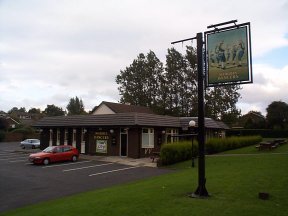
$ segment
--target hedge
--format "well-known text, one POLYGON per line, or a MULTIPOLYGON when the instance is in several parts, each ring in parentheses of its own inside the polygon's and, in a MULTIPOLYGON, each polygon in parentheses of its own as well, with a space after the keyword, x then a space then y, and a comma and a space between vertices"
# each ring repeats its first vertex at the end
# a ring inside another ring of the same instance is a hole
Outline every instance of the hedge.
POLYGON ((281 130, 263 129, 233 129, 226 131, 226 136, 256 136, 256 135, 260 136, 264 138, 287 138, 288 136, 288 130, 281 130))
MULTIPOLYGON (((171 164, 190 159, 192 156, 192 142, 190 141, 180 141, 182 142, 177 142, 166 144, 165 144, 161 147, 160 156, 160 163, 164 165, 166 165, 171 164)), ((193 143, 193 156, 196 156, 198 151, 198 143, 199 142, 195 141, 193 143)))
POLYGON ((262 141, 262 137, 260 136, 244 136, 240 137, 228 137, 223 139, 219 138, 215 138, 209 139, 206 143, 205 148, 206 146, 206 153, 208 154, 212 154, 222 152, 228 150, 235 149, 239 148, 256 144, 262 141))
MULTIPOLYGON (((262 137, 258 136, 247 136, 243 137, 239 137, 217 138, 213 138, 208 140, 205 145, 206 150, 206 154, 212 154, 228 150, 235 149, 247 146, 256 144, 262 141, 262 137)), ((168 165, 183 161, 190 159, 192 154, 192 141, 182 141, 166 144, 161 147, 160 156, 160 164, 164 165, 168 165)), ((198 152, 198 145, 197 141, 194 141, 193 146, 193 156, 197 156, 198 152)))

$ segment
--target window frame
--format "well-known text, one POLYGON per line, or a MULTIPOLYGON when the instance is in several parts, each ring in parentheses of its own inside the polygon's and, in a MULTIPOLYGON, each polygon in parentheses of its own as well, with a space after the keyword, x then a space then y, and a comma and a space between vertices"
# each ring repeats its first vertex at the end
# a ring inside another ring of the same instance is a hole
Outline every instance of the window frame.
POLYGON ((154 128, 142 128, 141 139, 141 148, 154 148, 155 146, 155 132, 154 128), (148 139, 146 138, 145 140, 145 137, 143 136, 149 136, 148 137, 148 139), (147 142, 147 139, 148 141, 148 143, 144 143, 147 142))

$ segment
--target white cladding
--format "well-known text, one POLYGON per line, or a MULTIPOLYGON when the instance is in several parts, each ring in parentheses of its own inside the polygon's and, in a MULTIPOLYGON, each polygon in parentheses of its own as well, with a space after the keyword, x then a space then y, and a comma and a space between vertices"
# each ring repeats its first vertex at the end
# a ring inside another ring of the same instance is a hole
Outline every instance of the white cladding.
POLYGON ((97 115, 108 114, 115 114, 115 112, 110 109, 107 105, 103 104, 101 104, 93 113, 93 115, 97 115))

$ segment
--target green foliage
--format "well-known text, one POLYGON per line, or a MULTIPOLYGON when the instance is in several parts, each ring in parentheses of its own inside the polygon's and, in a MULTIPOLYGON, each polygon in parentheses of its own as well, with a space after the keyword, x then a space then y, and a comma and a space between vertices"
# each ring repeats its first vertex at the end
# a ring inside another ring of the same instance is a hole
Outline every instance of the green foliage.
POLYGON ((28 113, 33 114, 41 114, 41 110, 38 108, 31 108, 28 112, 28 113))
POLYGON ((68 112, 68 115, 81 115, 86 114, 84 107, 84 105, 82 99, 80 99, 76 96, 75 98, 71 98, 66 108, 67 108, 68 112))
MULTIPOLYGON (((139 105, 149 107, 156 113, 164 115, 181 116, 196 116, 198 111, 197 102, 197 91, 198 87, 197 78, 197 60, 196 51, 192 46, 187 46, 185 56, 174 48, 169 48, 166 57, 166 62, 165 67, 156 56, 154 52, 150 51, 147 55, 140 53, 131 65, 120 71, 116 78, 116 82, 119 86, 118 89, 121 96, 120 102, 125 103, 129 103, 133 105, 139 105)), ((217 119, 224 117, 230 121, 235 121, 240 113, 236 108, 236 104, 240 95, 238 92, 240 85, 235 86, 217 87, 207 89, 206 94, 207 113, 205 117, 211 117, 217 119)))
POLYGON ((25 107, 21 107, 18 109, 17 107, 13 107, 12 109, 8 111, 8 114, 11 114, 15 112, 24 112, 25 113, 26 112, 26 108, 25 107))
POLYGON ((288 104, 284 102, 280 101, 273 101, 267 108, 267 121, 269 128, 278 129, 283 129, 288 128, 288 104))
POLYGON ((35 129, 31 127, 27 126, 23 126, 25 127, 20 127, 15 129, 10 132, 13 133, 21 133, 25 135, 33 134, 35 133, 35 129))
POLYGON ((116 82, 119 86, 118 89, 120 93, 121 97, 120 101, 123 103, 129 103, 135 105, 146 106, 158 110, 158 104, 160 95, 159 90, 162 77, 163 69, 163 65, 152 50, 146 55, 140 53, 137 57, 137 59, 133 60, 132 64, 124 70, 121 70, 119 76, 118 74, 116 78, 116 82))
MULTIPOLYGON (((263 138, 259 136, 248 136, 246 137, 239 137, 217 138, 212 138, 207 141, 205 145, 207 154, 212 154, 228 150, 235 149, 255 144, 259 143, 263 138)), ((192 141, 181 141, 179 142, 171 143, 163 145, 161 149, 160 156, 161 163, 164 165, 174 164, 175 163, 186 160, 191 159, 192 145, 192 141)), ((198 152, 198 145, 197 141, 194 141, 193 146, 194 146, 193 151, 194 158, 198 152)))
POLYGON ((206 89, 205 100, 205 112, 206 112, 205 116, 208 117, 219 120, 222 119, 229 124, 235 122, 240 115, 240 111, 236 109, 236 103, 237 103, 240 96, 239 90, 241 89, 240 85, 230 85, 226 86, 208 88, 206 89))
POLYGON ((281 138, 287 138, 288 136, 288 130, 281 130, 263 129, 230 129, 232 130, 228 130, 226 133, 227 136, 252 136, 256 135, 260 136, 264 138, 276 138, 274 137, 281 138))
MULTIPOLYGON (((161 149, 160 155, 160 159, 162 164, 165 165, 171 164, 190 159, 192 158, 192 141, 179 141, 181 142, 176 142, 163 145, 161 149)), ((198 151, 198 145, 197 141, 194 140, 193 145, 193 156, 195 157, 198 151)))
POLYGON ((260 136, 244 136, 242 137, 230 137, 222 139, 223 138, 213 138, 209 139, 206 143, 206 151, 208 154, 212 154, 234 149, 256 144, 262 141, 262 137, 260 136))
POLYGON ((50 117, 53 116, 61 116, 65 115, 65 111, 62 111, 64 110, 60 107, 58 107, 53 104, 51 105, 47 105, 46 109, 44 111, 45 114, 50 117))

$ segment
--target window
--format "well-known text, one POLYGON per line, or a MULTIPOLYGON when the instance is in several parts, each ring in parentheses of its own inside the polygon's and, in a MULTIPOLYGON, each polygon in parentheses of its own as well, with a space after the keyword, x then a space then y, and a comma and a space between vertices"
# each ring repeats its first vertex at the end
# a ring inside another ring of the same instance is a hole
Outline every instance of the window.
POLYGON ((154 148, 154 129, 152 128, 143 128, 142 131, 142 148, 154 148))
POLYGON ((63 152, 67 152, 71 151, 71 147, 70 146, 66 146, 63 148, 63 152))
POLYGON ((60 131, 61 130, 57 129, 57 143, 56 144, 57 146, 60 145, 60 131))
POLYGON ((178 135, 178 130, 176 129, 167 129, 166 132, 166 143, 171 143, 176 142, 178 141, 178 137, 173 137, 174 135, 178 135))
POLYGON ((73 129, 72 142, 72 146, 75 147, 76 147, 76 129, 73 129))
POLYGON ((51 128, 49 131, 49 146, 52 146, 53 142, 53 131, 51 128))
POLYGON ((68 143, 68 131, 69 130, 65 129, 64 134, 64 145, 67 145, 68 143))

